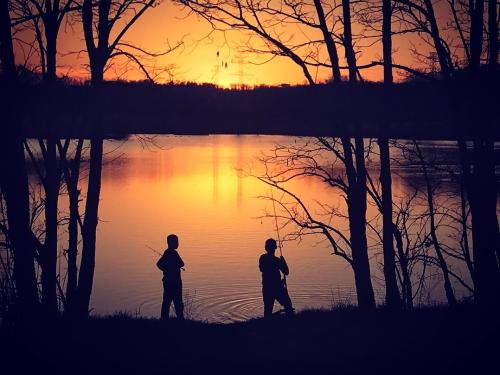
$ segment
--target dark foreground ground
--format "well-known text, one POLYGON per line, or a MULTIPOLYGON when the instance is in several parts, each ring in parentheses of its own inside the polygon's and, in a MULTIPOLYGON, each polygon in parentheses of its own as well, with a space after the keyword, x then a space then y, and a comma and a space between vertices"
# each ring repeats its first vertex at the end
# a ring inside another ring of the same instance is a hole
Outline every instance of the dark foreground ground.
POLYGON ((137 319, 121 316, 106 318, 94 318, 80 325, 73 325, 63 321, 24 330, 4 326, 1 330, 1 374, 263 374, 331 374, 500 374, 499 312, 478 312, 467 306, 454 309, 442 308, 422 309, 414 312, 394 313, 383 310, 365 313, 352 309, 339 309, 327 312, 304 312, 292 317, 278 317, 269 322, 261 319, 240 323, 222 325, 188 321, 182 324, 175 321, 164 323, 157 320, 137 319))

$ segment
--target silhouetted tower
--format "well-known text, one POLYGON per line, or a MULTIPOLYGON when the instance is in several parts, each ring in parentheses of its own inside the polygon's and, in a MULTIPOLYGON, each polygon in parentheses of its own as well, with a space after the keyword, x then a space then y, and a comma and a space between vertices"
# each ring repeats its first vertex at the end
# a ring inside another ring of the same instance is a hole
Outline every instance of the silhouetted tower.
POLYGON ((236 58, 232 60, 232 62, 238 64, 238 70, 236 74, 235 74, 238 78, 238 85, 240 89, 244 87, 244 77, 251 77, 252 75, 253 74, 246 73, 244 69, 245 69, 245 65, 249 63, 244 61, 243 57, 239 54, 236 58))

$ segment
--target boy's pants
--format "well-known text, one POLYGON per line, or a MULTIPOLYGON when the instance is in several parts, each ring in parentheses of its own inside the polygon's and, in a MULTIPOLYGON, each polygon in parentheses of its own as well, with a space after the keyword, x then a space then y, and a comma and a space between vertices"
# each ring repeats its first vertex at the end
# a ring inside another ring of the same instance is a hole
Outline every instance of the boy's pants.
POLYGON ((165 320, 169 318, 169 312, 171 303, 173 302, 175 310, 176 315, 178 319, 184 319, 184 308, 182 294, 182 283, 178 284, 169 284, 163 283, 164 290, 163 295, 163 300, 161 310, 161 319, 165 320))
POLYGON ((284 307, 286 313, 293 313, 293 309, 291 300, 287 290, 283 284, 278 284, 280 285, 263 286, 262 293, 263 291, 264 309, 264 317, 268 317, 272 316, 272 313, 275 299, 279 303, 284 307))

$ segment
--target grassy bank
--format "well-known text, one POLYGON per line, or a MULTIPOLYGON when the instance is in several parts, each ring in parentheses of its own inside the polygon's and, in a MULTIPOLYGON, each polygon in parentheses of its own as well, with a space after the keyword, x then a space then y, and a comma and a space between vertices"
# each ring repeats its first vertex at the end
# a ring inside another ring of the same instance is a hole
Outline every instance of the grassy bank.
POLYGON ((440 307, 420 309, 410 312, 392 312, 381 309, 371 312, 362 312, 355 309, 337 309, 333 311, 306 311, 291 317, 278 317, 270 321, 259 319, 246 322, 223 325, 189 321, 183 323, 172 321, 165 323, 152 319, 137 319, 121 315, 103 318, 94 318, 77 326, 63 321, 23 329, 3 326, 2 331, 2 368, 10 370, 4 374, 36 373, 87 374, 105 373, 110 374, 252 374, 265 373, 304 374, 328 373, 337 374, 398 374, 497 373, 499 366, 496 356, 499 348, 499 335, 498 314, 479 312, 467 305, 452 309, 440 307))

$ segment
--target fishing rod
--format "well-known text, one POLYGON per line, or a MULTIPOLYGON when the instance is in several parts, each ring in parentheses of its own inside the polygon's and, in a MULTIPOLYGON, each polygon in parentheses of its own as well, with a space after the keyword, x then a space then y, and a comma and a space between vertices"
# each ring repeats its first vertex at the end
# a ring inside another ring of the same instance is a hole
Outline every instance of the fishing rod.
POLYGON ((272 187, 271 189, 271 195, 273 206, 274 215, 275 221, 275 228, 277 233, 278 241, 278 245, 280 252, 280 256, 282 256, 282 249, 280 236, 278 223, 275 204, 272 187))
MULTIPOLYGON (((156 254, 161 257, 164 255, 153 248, 147 245, 145 245, 147 248, 156 254)), ((181 267, 182 270, 185 271, 185 267, 181 267)))
POLYGON ((153 248, 147 245, 145 245, 147 248, 156 254, 161 257, 163 254, 162 254, 153 248))
MULTIPOLYGON (((273 194, 273 190, 271 186, 271 197, 273 205, 274 216, 275 220, 275 227, 278 239, 278 245, 280 253, 280 256, 283 257, 281 240, 279 230, 278 221, 276 211, 275 202, 273 194)), ((286 289, 287 285, 286 280, 286 275, 283 275, 283 283, 286 289)))

